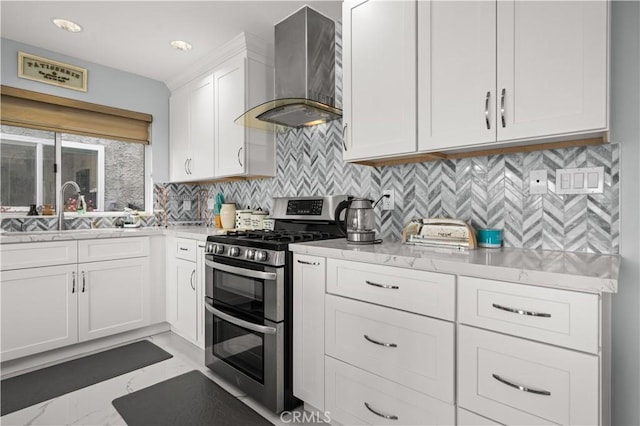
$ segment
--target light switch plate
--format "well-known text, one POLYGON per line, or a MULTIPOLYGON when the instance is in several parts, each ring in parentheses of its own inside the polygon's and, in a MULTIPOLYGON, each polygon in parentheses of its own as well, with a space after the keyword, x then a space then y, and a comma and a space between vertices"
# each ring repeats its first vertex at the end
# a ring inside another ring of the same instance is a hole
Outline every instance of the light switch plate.
POLYGON ((213 210, 214 208, 214 199, 211 198, 207 200, 207 207, 209 210, 213 210))
POLYGON ((191 210, 191 200, 184 200, 183 203, 183 209, 186 210, 191 210))
POLYGON ((604 179, 604 167, 594 167, 590 168, 583 168, 561 169, 556 169, 556 194, 584 194, 603 193, 604 179))

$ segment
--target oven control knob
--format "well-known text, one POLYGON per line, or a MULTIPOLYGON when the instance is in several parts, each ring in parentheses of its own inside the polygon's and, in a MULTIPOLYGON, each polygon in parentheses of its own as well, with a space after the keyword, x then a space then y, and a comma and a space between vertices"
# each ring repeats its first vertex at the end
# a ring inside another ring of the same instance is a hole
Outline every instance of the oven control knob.
POLYGON ((246 259, 250 260, 254 260, 256 254, 256 250, 254 249, 248 249, 245 255, 246 259))
POLYGON ((268 257, 268 253, 265 251, 257 251, 255 254, 255 260, 258 261, 262 262, 267 261, 268 257))
POLYGON ((214 249, 214 253, 219 255, 223 254, 225 250, 225 246, 221 245, 215 245, 214 249))
POLYGON ((239 247, 231 247, 229 250, 229 255, 233 257, 237 257, 240 255, 240 251, 239 247))

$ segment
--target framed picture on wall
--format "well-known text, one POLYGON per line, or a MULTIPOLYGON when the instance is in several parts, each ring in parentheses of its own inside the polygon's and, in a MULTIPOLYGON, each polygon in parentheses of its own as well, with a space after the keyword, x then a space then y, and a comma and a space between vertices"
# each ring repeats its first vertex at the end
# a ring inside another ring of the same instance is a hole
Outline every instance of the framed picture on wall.
POLYGON ((83 68, 26 53, 20 51, 18 54, 18 77, 66 88, 86 92, 87 90, 87 70, 83 68))

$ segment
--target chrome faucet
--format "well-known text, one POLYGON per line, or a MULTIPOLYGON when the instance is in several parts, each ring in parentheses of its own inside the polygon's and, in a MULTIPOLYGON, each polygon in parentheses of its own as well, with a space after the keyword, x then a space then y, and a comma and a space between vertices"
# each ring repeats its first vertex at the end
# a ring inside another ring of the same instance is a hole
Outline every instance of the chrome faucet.
POLYGON ((76 182, 72 181, 66 181, 61 187, 59 197, 59 201, 60 205, 58 207, 58 230, 64 230, 64 193, 67 186, 73 186, 79 195, 81 191, 79 186, 76 182))

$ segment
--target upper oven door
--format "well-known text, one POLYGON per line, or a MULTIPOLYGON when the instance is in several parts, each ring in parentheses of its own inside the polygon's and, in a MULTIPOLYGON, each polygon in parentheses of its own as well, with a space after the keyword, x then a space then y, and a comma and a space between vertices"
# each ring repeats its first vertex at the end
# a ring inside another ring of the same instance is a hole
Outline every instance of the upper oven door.
POLYGON ((207 255, 205 260, 206 268, 206 296, 213 299, 214 306, 220 304, 245 315, 249 315, 257 319, 266 318, 275 322, 284 320, 284 268, 279 268, 257 264, 252 262, 207 255))

